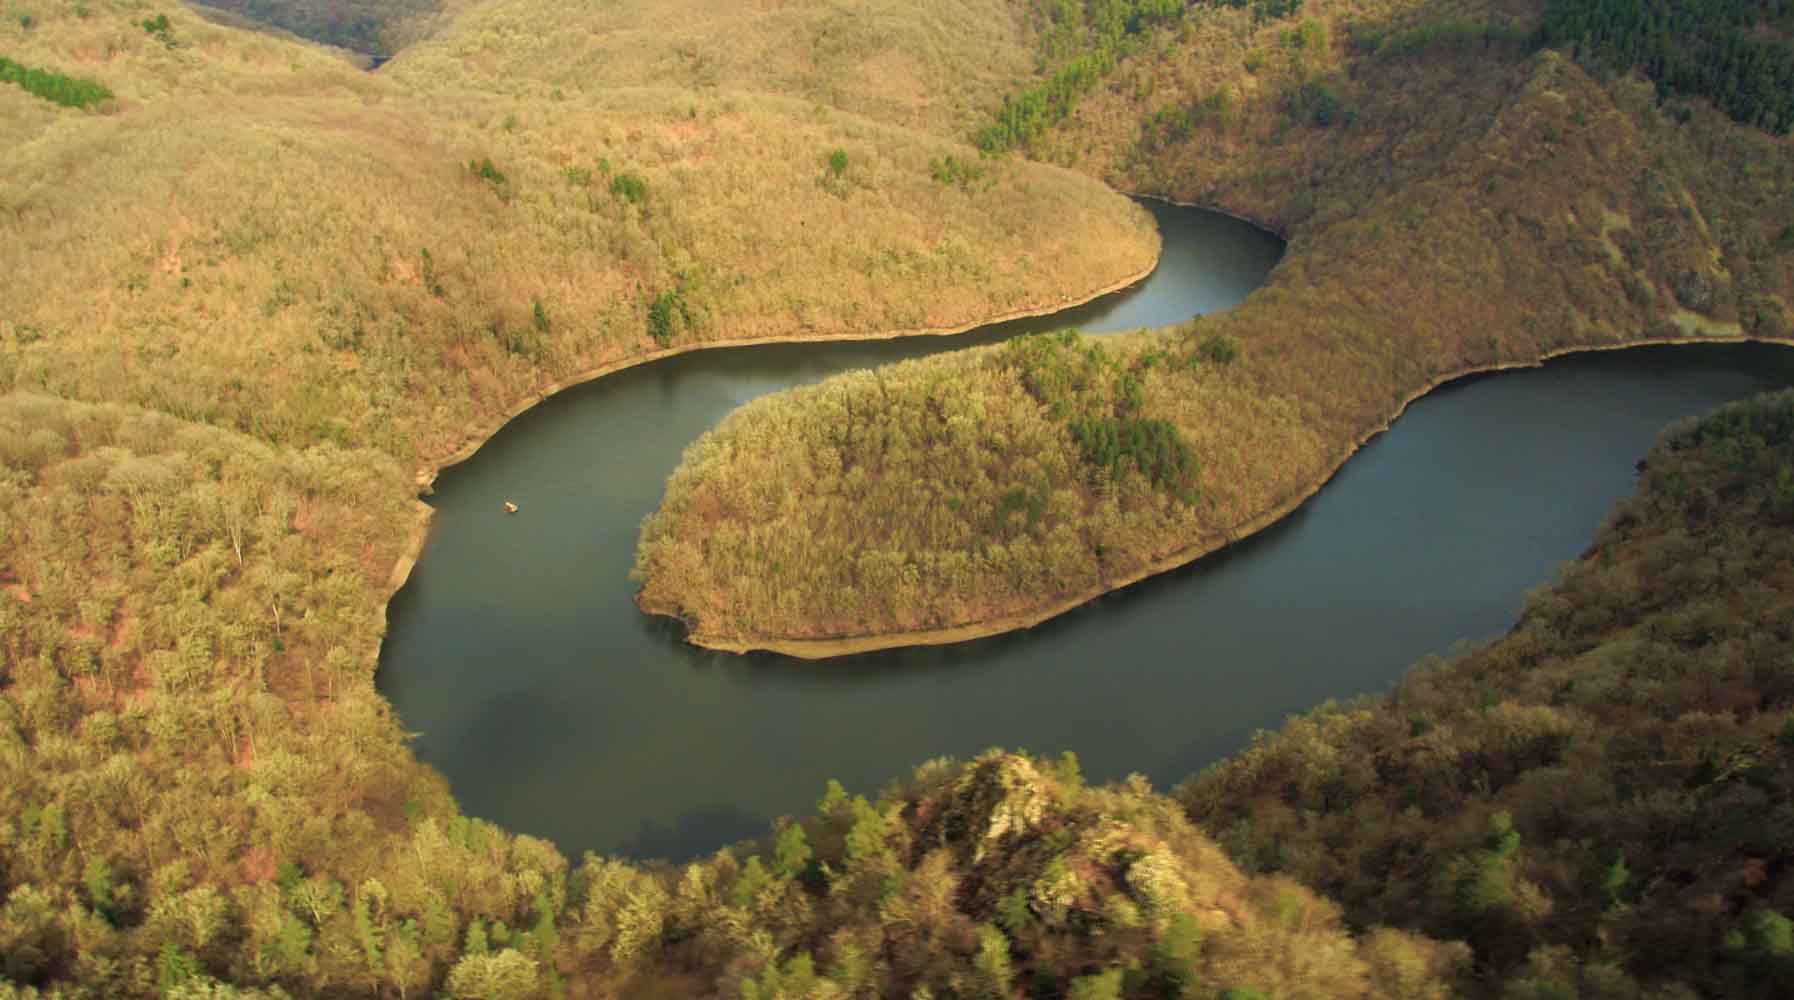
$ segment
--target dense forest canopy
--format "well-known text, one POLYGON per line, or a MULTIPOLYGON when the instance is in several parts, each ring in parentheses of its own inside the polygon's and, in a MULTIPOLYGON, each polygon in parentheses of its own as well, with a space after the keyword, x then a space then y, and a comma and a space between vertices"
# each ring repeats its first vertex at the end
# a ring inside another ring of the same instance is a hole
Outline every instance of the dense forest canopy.
POLYGON ((1532 592, 1516 629, 1487 647, 1415 668, 1387 697, 1320 708, 1180 787, 1177 796, 1247 870, 1288 874, 1340 901, 1353 924, 1389 924, 1470 943, 1485 977, 1513 984, 1516 996, 1634 997, 1645 984, 1681 983, 1701 996, 1778 998, 1794 988, 1794 543, 1794 392, 1729 406, 1669 430, 1643 462, 1638 492, 1611 512, 1590 550, 1552 585, 1532 592))
POLYGON ((1789 7, 1785 0, 1551 0, 1540 31, 1545 44, 1586 49, 1589 58, 1614 71, 1639 70, 1658 84, 1666 96, 1710 97, 1734 120, 1782 134, 1794 128, 1794 46, 1790 39, 1789 7))

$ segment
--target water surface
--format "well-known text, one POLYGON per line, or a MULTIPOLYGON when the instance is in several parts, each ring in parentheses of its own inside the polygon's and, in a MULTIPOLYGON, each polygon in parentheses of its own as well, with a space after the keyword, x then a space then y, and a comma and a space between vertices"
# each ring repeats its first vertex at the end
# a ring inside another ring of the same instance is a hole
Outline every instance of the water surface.
POLYGON ((713 653, 684 645, 677 625, 637 613, 628 574, 638 530, 685 446, 745 400, 840 371, 1071 324, 1096 332, 1162 325, 1233 305, 1261 283, 1281 251, 1275 238, 1220 215, 1153 205, 1167 242, 1159 271, 1142 287, 1057 316, 991 327, 963 337, 700 352, 626 371, 557 396, 512 423, 468 462, 444 472, 430 501, 438 510, 429 544, 407 587, 394 599, 379 680, 425 760, 447 776, 464 811, 555 841, 564 850, 685 858, 764 831, 772 817, 808 811, 830 777, 866 794, 925 759, 1001 746, 1053 753, 1072 748, 1097 781, 1141 771, 1163 787, 1243 743, 1253 731, 1326 699, 1382 690, 1416 659, 1508 628, 1524 592, 1585 546, 1604 511, 1631 488, 1633 464, 1667 422, 1765 389, 1794 384, 1794 351, 1758 345, 1649 349, 1567 359, 1538 370, 1464 381, 1425 398, 1292 517, 1236 547, 1099 600, 1030 631, 954 646, 890 651, 820 662, 713 653), (500 512, 506 498, 523 507, 515 518, 500 512))

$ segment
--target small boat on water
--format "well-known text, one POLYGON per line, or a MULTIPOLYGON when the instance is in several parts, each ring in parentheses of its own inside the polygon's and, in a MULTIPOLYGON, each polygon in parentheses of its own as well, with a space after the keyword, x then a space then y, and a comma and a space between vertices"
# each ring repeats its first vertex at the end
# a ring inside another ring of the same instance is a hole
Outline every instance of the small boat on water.
POLYGON ((517 504, 508 500, 504 502, 503 507, 504 511, 508 514, 514 514, 518 512, 519 508, 517 504))

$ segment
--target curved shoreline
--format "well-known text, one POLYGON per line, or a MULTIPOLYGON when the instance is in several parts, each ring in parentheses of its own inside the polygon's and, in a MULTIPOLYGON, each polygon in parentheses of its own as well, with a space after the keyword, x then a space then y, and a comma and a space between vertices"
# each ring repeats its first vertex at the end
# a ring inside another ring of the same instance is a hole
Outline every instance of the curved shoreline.
MULTIPOLYGON (((1658 346, 1764 343, 1794 348, 1794 338, 1740 336, 1720 338, 1704 337, 1649 338, 1625 343, 1564 347, 1547 352, 1532 361, 1511 361, 1471 367, 1438 376, 1404 397, 1384 422, 1358 435, 1315 483, 1278 505, 1222 533, 1206 535, 1132 573, 1033 610, 972 623, 939 628, 868 635, 806 638, 757 638, 719 637, 688 631, 686 642, 703 648, 738 654, 761 651, 812 660, 914 646, 943 645, 987 638, 1032 627, 1102 597, 1152 577, 1179 568, 1247 538, 1286 518, 1326 486, 1364 445, 1393 426, 1413 403, 1448 384, 1486 374, 1541 367, 1556 358, 1658 346)), ((644 613, 681 620, 676 613, 644 607, 638 597, 637 604, 644 613)))
POLYGON ((1049 315, 1081 306, 1132 287, 1146 280, 1158 269, 1163 253, 1163 236, 1154 228, 1156 241, 1150 265, 1143 270, 1080 295, 1070 296, 1055 305, 1025 308, 956 326, 904 329, 872 333, 831 334, 818 336, 791 335, 719 340, 678 345, 614 361, 578 372, 533 392, 503 412, 493 423, 469 437, 462 446, 440 461, 421 467, 416 473, 418 520, 389 573, 387 602, 404 587, 423 552, 435 510, 422 500, 443 469, 468 460, 511 421, 564 390, 639 366, 695 352, 766 345, 841 342, 869 342, 928 336, 954 336, 1001 323, 1049 315))
POLYGON ((1194 202, 1181 201, 1169 196, 1136 192, 1127 192, 1129 197, 1154 201, 1179 208, 1192 209, 1223 216, 1245 224, 1275 237, 1284 243, 1286 252, 1292 237, 1282 228, 1217 205, 1194 202))

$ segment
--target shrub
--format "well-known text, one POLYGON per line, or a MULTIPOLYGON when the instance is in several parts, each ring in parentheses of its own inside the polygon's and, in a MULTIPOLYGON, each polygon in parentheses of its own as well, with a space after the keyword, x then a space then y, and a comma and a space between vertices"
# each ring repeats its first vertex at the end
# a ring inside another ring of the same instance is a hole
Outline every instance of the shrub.
POLYGON ((849 164, 848 155, 844 149, 837 148, 829 154, 827 163, 828 171, 837 180, 843 176, 849 164))
POLYGON ((433 256, 427 247, 420 250, 420 259, 419 274, 421 283, 430 294, 439 299, 444 297, 446 290, 436 269, 433 256))
POLYGON ((984 168, 970 161, 960 159, 950 154, 943 157, 931 159, 930 164, 931 176, 936 183, 956 185, 963 190, 969 190, 972 185, 984 177, 984 168))
POLYGON ((650 335, 657 344, 667 346, 679 329, 690 325, 691 319, 688 306, 681 290, 662 291, 652 299, 648 309, 648 327, 650 335))
POLYGON ((1467 52, 1492 46, 1523 47, 1532 43, 1531 33, 1513 26, 1493 21, 1482 23, 1464 20, 1449 20, 1382 35, 1366 35, 1360 41, 1360 46, 1374 52, 1379 60, 1416 56, 1429 50, 1467 52))
POLYGON ((49 71, 27 67, 0 56, 0 81, 11 83, 40 98, 63 106, 82 109, 92 108, 114 96, 108 88, 96 82, 49 71))
POLYGON ((498 169, 490 158, 486 157, 479 160, 469 160, 468 165, 468 171, 474 176, 495 185, 501 185, 507 182, 507 176, 498 169))
POLYGON ((609 190, 613 197, 620 201, 635 204, 644 203, 648 196, 647 183, 640 177, 632 173, 624 172, 613 177, 609 190))
POLYGON ((532 330, 511 328, 495 322, 487 325, 484 333, 499 344, 508 354, 526 358, 533 362, 539 362, 545 353, 543 333, 540 328, 532 330))
POLYGON ((165 14, 158 14, 151 18, 147 18, 141 22, 141 26, 146 32, 169 48, 175 47, 176 43, 172 33, 172 25, 165 14))
POLYGON ((1291 120, 1310 123, 1322 127, 1328 127, 1335 123, 1351 124, 1356 118, 1356 112, 1345 104, 1327 83, 1316 80, 1310 80, 1291 90, 1286 96, 1286 112, 1291 120))
POLYGON ((1237 359, 1239 352, 1237 344, 1232 339, 1220 334, 1211 334, 1197 347, 1197 354, 1200 359, 1223 367, 1231 364, 1237 359))
POLYGON ((1255 0, 1251 6, 1255 23, 1290 17, 1300 12, 1303 0, 1255 0))

